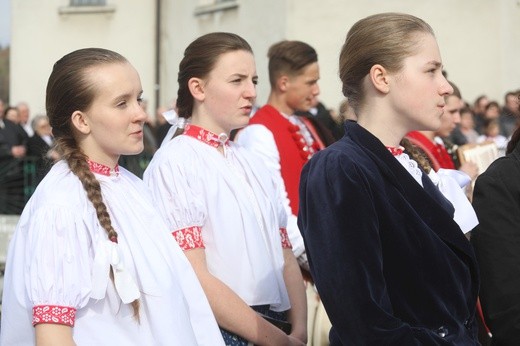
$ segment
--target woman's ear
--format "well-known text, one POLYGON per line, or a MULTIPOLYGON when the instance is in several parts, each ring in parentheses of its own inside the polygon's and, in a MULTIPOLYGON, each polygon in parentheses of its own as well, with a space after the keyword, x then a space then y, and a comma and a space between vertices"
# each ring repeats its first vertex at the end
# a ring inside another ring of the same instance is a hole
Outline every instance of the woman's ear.
POLYGON ((204 82, 203 80, 199 78, 194 77, 188 80, 188 87, 194 99, 201 102, 204 101, 205 97, 204 82))
POLYGON ((381 65, 375 63, 370 70, 369 75, 370 80, 374 87, 376 89, 382 93, 388 93, 390 90, 389 75, 387 70, 381 65))
POLYGON ((91 130, 86 117, 86 114, 80 111, 74 111, 72 115, 71 116, 71 122, 76 130, 85 135, 89 134, 91 130))

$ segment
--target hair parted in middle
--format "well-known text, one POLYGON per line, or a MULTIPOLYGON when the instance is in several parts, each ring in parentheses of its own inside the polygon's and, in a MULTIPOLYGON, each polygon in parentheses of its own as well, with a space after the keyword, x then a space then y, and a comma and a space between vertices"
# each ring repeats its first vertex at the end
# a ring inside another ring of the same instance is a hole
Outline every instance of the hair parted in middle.
POLYGON ((179 86, 177 100, 178 116, 185 118, 190 118, 193 109, 194 101, 188 86, 188 83, 191 78, 206 78, 213 69, 218 59, 221 55, 229 52, 242 50, 253 53, 252 49, 248 42, 238 35, 233 33, 221 32, 214 32, 199 37, 189 44, 184 52, 184 56, 179 66, 178 79, 179 86))

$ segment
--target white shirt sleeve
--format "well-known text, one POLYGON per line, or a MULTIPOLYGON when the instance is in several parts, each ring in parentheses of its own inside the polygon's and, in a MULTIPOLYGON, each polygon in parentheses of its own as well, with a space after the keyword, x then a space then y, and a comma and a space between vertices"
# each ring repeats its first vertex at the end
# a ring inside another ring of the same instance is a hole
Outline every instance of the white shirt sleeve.
POLYGON ((297 225, 297 216, 292 213, 288 196, 281 173, 281 169, 279 152, 273 134, 265 125, 256 124, 246 126, 243 130, 239 131, 235 140, 241 146, 255 153, 263 161, 266 166, 272 173, 278 186, 284 209, 287 214, 287 232, 292 245, 293 252, 296 257, 300 256, 305 251, 303 239, 297 225))
POLYGON ((191 171, 189 165, 184 164, 176 164, 174 160, 168 159, 146 170, 144 176, 144 180, 152 192, 156 204, 160 213, 166 222, 170 232, 195 226, 202 227, 206 216, 206 208, 201 191, 198 190, 204 185, 196 182, 201 173, 191 171))
MULTIPOLYGON (((92 243, 86 226, 80 217, 64 207, 48 206, 41 206, 30 217, 21 221, 18 231, 26 234, 26 249, 18 248, 17 256, 25 256, 25 268, 17 268, 25 277, 26 286, 29 298, 33 305, 52 305, 80 309, 88 303, 92 286, 91 275, 93 256, 92 243)), ((22 245, 22 241, 15 245, 22 245)))

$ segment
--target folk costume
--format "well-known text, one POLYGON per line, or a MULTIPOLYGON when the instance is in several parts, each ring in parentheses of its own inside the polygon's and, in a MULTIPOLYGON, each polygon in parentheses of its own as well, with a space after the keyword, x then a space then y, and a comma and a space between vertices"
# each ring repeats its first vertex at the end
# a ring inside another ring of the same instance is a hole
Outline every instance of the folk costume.
POLYGON ((425 153, 429 160, 434 170, 437 171, 441 168, 450 169, 455 169, 455 165, 452 158, 441 139, 437 136, 433 142, 423 134, 418 131, 413 131, 405 135, 413 144, 417 146, 425 153))
POLYGON ((304 238, 312 274, 323 302, 333 326, 330 332, 330 345, 478 345, 474 320, 479 281, 474 252, 453 218, 453 206, 448 202, 425 174, 421 175, 421 185, 376 137, 354 122, 346 122, 346 136, 318 154, 304 167, 301 177, 299 223, 304 238))
POLYGON ((40 323, 53 323, 71 326, 74 340, 79 345, 218 345, 223 343, 219 330, 206 297, 190 264, 168 231, 164 221, 156 211, 149 191, 141 180, 123 168, 118 167, 114 169, 89 161, 92 172, 100 183, 102 195, 114 228, 118 234, 117 243, 108 239, 107 233, 100 225, 94 208, 77 176, 72 173, 65 161, 59 161, 42 181, 24 209, 9 248, 4 284, 1 333, 1 345, 34 345, 35 337, 33 325, 40 323), (130 303, 136 299, 140 300, 139 321, 133 316, 134 312, 130 303))
POLYGON ((284 115, 270 105, 265 105, 257 111, 251 119, 248 126, 241 130, 237 139, 238 143, 256 153, 263 159, 265 165, 271 169, 273 174, 280 175, 283 179, 286 210, 289 216, 288 225, 288 234, 293 247, 293 252, 297 258, 305 251, 302 238, 296 223, 296 216, 298 212, 299 197, 298 189, 301 171, 304 165, 312 156, 317 151, 325 147, 319 136, 317 131, 309 120, 304 117, 293 115, 284 115))
POLYGON ((144 180, 151 188, 158 203, 157 207, 167 221, 169 229, 183 250, 204 248, 209 272, 231 288, 248 306, 265 306, 273 312, 284 312, 291 308, 283 274, 284 261, 282 249, 291 247, 286 230, 287 215, 283 206, 279 186, 262 163, 245 149, 228 140, 226 134, 218 135, 197 126, 187 124, 183 134, 163 143, 144 174, 144 180))

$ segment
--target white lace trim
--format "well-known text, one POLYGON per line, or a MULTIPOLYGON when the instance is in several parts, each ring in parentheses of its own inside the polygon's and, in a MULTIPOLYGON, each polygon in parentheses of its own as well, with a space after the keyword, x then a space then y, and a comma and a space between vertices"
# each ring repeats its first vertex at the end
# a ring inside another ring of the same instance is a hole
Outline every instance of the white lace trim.
POLYGON ((395 156, 394 156, 402 165, 412 176, 421 186, 423 186, 422 181, 422 171, 419 167, 417 162, 409 157, 407 153, 402 153, 402 154, 395 156))

